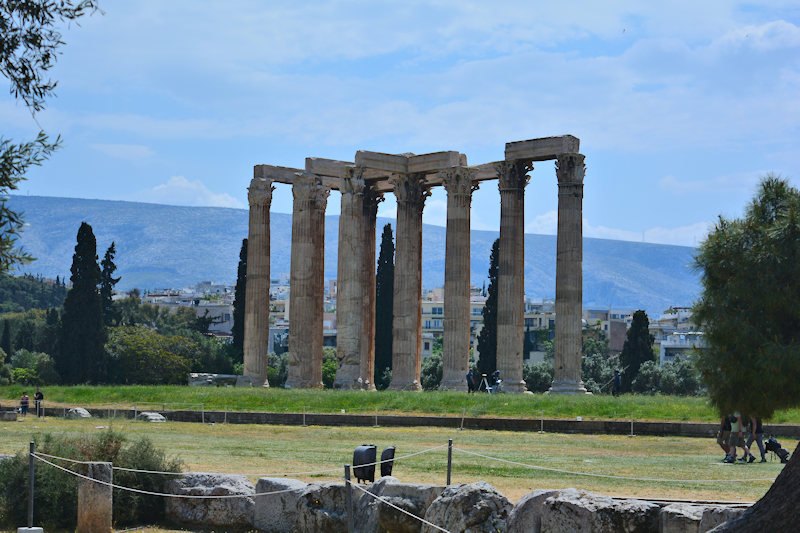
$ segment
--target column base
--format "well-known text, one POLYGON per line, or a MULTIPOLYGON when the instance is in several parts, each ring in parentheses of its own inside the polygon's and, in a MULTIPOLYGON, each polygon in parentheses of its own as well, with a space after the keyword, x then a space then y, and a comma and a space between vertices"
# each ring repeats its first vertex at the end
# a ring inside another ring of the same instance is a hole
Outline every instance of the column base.
POLYGON ((551 388, 544 394, 593 394, 586 390, 582 380, 554 380, 551 385, 551 388))
POLYGON ((390 390, 413 391, 421 391, 422 388, 419 382, 415 380, 408 382, 396 382, 393 380, 390 384, 388 388, 390 390))
POLYGON ((499 390, 499 392, 505 393, 518 394, 525 393, 527 390, 526 384, 524 380, 503 380, 499 390))
POLYGON ((453 390, 457 391, 466 392, 467 391, 466 378, 462 379, 449 379, 447 380, 443 379, 440 383, 438 390, 453 390))
POLYGON ((334 389, 358 390, 363 388, 363 386, 359 379, 360 369, 358 365, 342 365, 337 371, 333 386, 334 389))
POLYGON ((311 381, 295 380, 287 380, 285 384, 284 383, 284 388, 289 389, 297 388, 298 389, 322 389, 323 387, 322 382, 315 383, 311 381))
POLYGON ((263 386, 269 387, 266 377, 256 376, 250 375, 245 377, 249 377, 251 381, 252 387, 265 387, 263 386))

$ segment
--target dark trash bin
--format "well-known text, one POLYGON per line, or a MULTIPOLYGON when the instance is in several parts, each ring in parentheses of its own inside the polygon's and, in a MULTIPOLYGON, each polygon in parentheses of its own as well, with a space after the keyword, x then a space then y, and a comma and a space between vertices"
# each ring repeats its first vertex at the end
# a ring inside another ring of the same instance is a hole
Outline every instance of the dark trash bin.
POLYGON ((357 447, 354 451, 353 458, 353 474, 359 483, 363 481, 373 482, 375 474, 375 466, 377 450, 376 445, 367 445, 366 444, 357 447))
POLYGON ((393 460, 395 456, 395 446, 391 446, 382 451, 381 458, 381 477, 387 476, 391 476, 393 467, 393 460))

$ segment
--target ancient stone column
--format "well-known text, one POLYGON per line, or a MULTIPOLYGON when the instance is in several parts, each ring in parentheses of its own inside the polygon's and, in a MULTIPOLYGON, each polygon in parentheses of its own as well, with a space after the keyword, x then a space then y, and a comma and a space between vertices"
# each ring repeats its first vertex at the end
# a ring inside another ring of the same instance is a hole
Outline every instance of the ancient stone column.
POLYGON ((297 173, 292 186, 294 201, 293 209, 290 287, 289 364, 286 388, 322 388, 321 374, 323 333, 322 328, 324 288, 324 216, 329 189, 323 185, 319 177, 308 173, 297 173))
POLYGON ((557 257, 556 272, 554 362, 554 379, 549 393, 572 393, 583 394, 587 392, 581 378, 582 348, 582 213, 583 181, 585 174, 584 155, 571 153, 559 155, 556 164, 556 170, 559 190, 558 195, 557 257))
POLYGON ((249 208, 249 225, 248 238, 244 336, 244 375, 250 376, 254 386, 269 386, 267 378, 268 358, 270 266, 270 207, 273 189, 272 180, 254 177, 248 190, 249 208))
POLYGON ((366 310, 364 303, 365 296, 363 271, 365 242, 364 237, 364 192, 365 184, 362 176, 363 168, 347 168, 347 175, 341 179, 341 211, 339 223, 336 313, 337 311, 337 350, 338 368, 334 384, 335 388, 357 389, 362 388, 359 382, 362 357, 362 350, 364 319, 363 314, 366 310))
POLYGON ((520 393, 526 390, 522 372, 524 337, 524 189, 529 180, 528 172, 533 169, 529 161, 519 160, 502 162, 497 165, 501 203, 500 241, 499 248, 498 283, 497 346, 497 369, 501 371, 504 392, 520 393))
POLYGON ((465 376, 467 372, 469 363, 470 327, 470 295, 469 291, 471 270, 470 261, 470 211, 473 188, 472 181, 472 172, 464 168, 453 168, 442 172, 443 183, 447 193, 447 209, 444 306, 443 373, 440 390, 466 390, 465 376))
POLYGON ((364 191, 363 212, 363 239, 362 284, 363 294, 362 301, 364 308, 362 315, 363 320, 362 333, 360 375, 362 387, 367 390, 375 390, 374 377, 375 353, 376 262, 376 218, 378 205, 383 199, 382 194, 376 193, 371 187, 367 186, 364 191))
POLYGON ((107 483, 103 484, 79 477, 78 486, 78 517, 76 531, 80 533, 110 533, 112 529, 112 487, 108 484, 112 483, 113 476, 112 463, 108 462, 92 462, 79 465, 79 473, 84 476, 107 483))
POLYGON ((392 381, 389 388, 395 390, 421 390, 420 378, 421 370, 421 287, 422 233, 422 214, 425 200, 430 193, 424 182, 424 175, 419 174, 395 175, 391 180, 397 200, 397 225, 393 315, 392 381))

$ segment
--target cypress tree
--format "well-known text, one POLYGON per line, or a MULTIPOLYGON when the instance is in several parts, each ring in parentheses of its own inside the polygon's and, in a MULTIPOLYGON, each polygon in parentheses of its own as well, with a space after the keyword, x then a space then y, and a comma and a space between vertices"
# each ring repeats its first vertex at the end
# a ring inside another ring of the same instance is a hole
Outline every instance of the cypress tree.
POLYGON ((620 362, 624 370, 622 377, 622 390, 626 392, 630 392, 632 382, 638 374, 641 366, 644 362, 654 360, 654 355, 652 349, 653 337, 649 332, 649 320, 645 311, 641 310, 637 310, 633 315, 632 322, 627 334, 620 357, 620 362))
POLYGON ((117 324, 119 320, 119 314, 113 303, 113 288, 118 283, 121 278, 114 278, 113 275, 117 268, 114 262, 115 252, 115 244, 113 241, 107 250, 101 263, 102 270, 101 275, 100 290, 100 294, 102 301, 102 308, 104 325, 108 327, 117 324))
POLYGON ((10 325, 8 320, 4 320, 4 324, 2 336, 0 339, 0 346, 6 354, 9 360, 13 354, 13 350, 11 342, 10 325))
POLYGON ((479 373, 489 375, 496 369, 497 331, 497 294, 498 290, 497 283, 499 267, 499 237, 493 244, 490 257, 488 296, 482 311, 483 326, 477 340, 477 347, 479 354, 477 365, 479 373))
POLYGON ((80 383, 84 382, 97 383, 105 380, 107 373, 107 362, 104 348, 106 333, 103 321, 102 302, 98 287, 101 281, 101 272, 97 262, 96 240, 90 225, 83 222, 79 228, 71 270, 72 287, 67 294, 63 307, 57 363, 57 368, 65 383, 80 383))
POLYGON ((247 261, 248 245, 248 239, 242 239, 237 272, 237 280, 235 288, 233 306, 232 344, 235 349, 237 362, 243 362, 244 328, 245 316, 246 294, 247 261))
POLYGON ((386 224, 383 229, 378 261, 376 275, 375 343, 375 357, 374 376, 376 388, 383 389, 390 384, 383 379, 386 369, 392 369, 392 336, 393 302, 394 262, 394 249, 392 228, 391 224, 386 224))

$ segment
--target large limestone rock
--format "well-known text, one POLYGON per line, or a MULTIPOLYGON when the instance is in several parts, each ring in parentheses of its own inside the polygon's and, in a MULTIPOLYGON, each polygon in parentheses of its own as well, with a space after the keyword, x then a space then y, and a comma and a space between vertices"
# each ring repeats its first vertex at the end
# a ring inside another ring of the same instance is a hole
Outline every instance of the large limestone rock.
MULTIPOLYGON (((511 502, 493 487, 485 482, 478 482, 447 487, 431 504, 425 514, 425 520, 450 531, 457 531, 465 533, 476 533, 504 531, 507 517, 512 508, 511 502)), ((423 525, 420 531, 424 533, 433 533, 437 531, 431 526, 423 525)), ((560 531, 553 529, 549 531, 560 531)))
POLYGON ((159 413, 153 412, 144 411, 138 413, 136 417, 137 420, 148 422, 166 422, 165 417, 159 413))
POLYGON ((512 509, 506 521, 506 533, 541 533, 541 516, 544 511, 544 503, 548 497, 559 495, 559 491, 555 490, 543 490, 539 489, 522 497, 512 509))
MULTIPOLYGON (((357 502, 355 514, 356 531, 360 533, 415 533, 421 531, 422 522, 392 507, 381 502, 367 494, 361 493, 357 502)), ((445 487, 434 485, 401 483, 394 477, 386 476, 371 484, 367 489, 369 493, 382 498, 388 502, 420 518, 424 517, 428 508, 435 499, 440 496, 445 487)))
POLYGON ((610 533, 614 532, 637 533, 649 533, 657 530, 660 505, 638 500, 615 500, 609 497, 596 495, 585 491, 573 489, 565 489, 545 500, 541 523, 541 531, 568 531, 576 533, 610 533))
MULTIPOLYGON (((313 483, 306 486, 299 495, 297 503, 297 520, 295 526, 296 531, 323 533, 340 533, 347 530, 347 520, 346 489, 343 483, 313 483)), ((354 502, 358 495, 355 489, 353 495, 354 502)))
POLYGON ((718 526, 728 521, 738 517, 746 511, 747 508, 739 507, 711 506, 704 508, 699 527, 699 533, 703 533, 711 531, 718 526))
POLYGON ((279 478, 260 478, 256 485, 255 507, 253 525, 257 530, 272 533, 290 533, 294 531, 296 526, 299 499, 307 484, 298 480, 279 478))
POLYGON ((681 503, 677 503, 666 506, 662 508, 659 514, 659 533, 699 533, 699 526, 705 508, 703 506, 681 503))
POLYGON ((82 419, 91 418, 91 415, 86 409, 79 407, 69 409, 66 415, 66 418, 71 419, 82 419))
POLYGON ((106 483, 97 483, 88 479, 78 479, 78 504, 77 531, 96 533, 110 533, 112 529, 112 514, 113 502, 112 487, 107 484, 113 482, 112 462, 94 462, 77 465, 80 474, 89 478, 101 481, 106 483))
POLYGON ((165 511, 168 520, 182 526, 193 526, 214 527, 230 529, 250 529, 253 525, 255 487, 245 476, 203 473, 189 473, 166 483, 165 492, 173 494, 203 496, 244 495, 248 497, 209 499, 166 498, 165 511))

